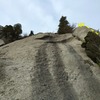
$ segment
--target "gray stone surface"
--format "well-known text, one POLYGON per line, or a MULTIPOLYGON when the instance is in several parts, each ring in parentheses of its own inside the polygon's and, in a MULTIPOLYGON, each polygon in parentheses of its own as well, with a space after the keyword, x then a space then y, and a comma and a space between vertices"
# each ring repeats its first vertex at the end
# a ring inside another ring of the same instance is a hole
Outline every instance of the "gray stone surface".
POLYGON ((0 41, 0 46, 4 44, 4 42, 1 38, 0 41))
POLYGON ((84 41, 85 41, 84 38, 87 34, 90 30, 91 32, 91 28, 88 28, 84 26, 82 27, 80 27, 76 28, 74 32, 73 31, 73 35, 77 37, 79 40, 84 41))
MULTIPOLYGON (((69 34, 69 35, 64 34, 56 37, 54 36, 52 40, 56 42, 45 42, 48 40, 42 39, 37 39, 36 40, 36 36, 32 36, 0 47, 0 100, 100 100, 100 67, 94 63, 92 61, 88 56, 87 58, 84 48, 81 48, 81 41, 69 34), (63 42, 62 43, 63 39, 67 39, 67 41, 63 42)), ((37 37, 41 37, 42 36, 37 36, 37 37)))

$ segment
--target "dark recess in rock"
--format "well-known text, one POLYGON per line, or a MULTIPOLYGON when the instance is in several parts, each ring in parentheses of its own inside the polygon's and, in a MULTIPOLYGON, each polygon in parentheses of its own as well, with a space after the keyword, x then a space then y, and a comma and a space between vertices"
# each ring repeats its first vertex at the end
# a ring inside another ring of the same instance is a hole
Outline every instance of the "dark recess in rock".
POLYGON ((100 37, 96 34, 93 32, 88 32, 87 36, 84 38, 85 40, 84 44, 83 42, 81 46, 84 48, 85 48, 85 49, 87 56, 91 58, 95 63, 100 64, 100 37))

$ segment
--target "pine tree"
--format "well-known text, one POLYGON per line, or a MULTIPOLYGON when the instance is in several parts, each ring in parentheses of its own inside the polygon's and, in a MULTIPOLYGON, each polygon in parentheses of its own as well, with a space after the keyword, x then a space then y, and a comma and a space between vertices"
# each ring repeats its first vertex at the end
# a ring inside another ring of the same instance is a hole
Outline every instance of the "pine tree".
POLYGON ((60 20, 58 32, 56 33, 60 34, 71 33, 73 32, 73 27, 70 26, 68 21, 66 20, 66 16, 62 16, 60 20))

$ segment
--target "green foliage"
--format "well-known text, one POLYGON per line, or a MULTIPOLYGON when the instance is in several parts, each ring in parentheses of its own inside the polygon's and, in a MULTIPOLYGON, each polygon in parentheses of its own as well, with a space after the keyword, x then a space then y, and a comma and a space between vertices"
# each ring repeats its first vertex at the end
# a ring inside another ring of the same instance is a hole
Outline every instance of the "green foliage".
POLYGON ((2 34, 3 26, 0 25, 0 38, 2 38, 2 34))
POLYGON ((19 24, 15 24, 14 26, 10 25, 6 25, 5 27, 0 26, 0 38, 2 38, 4 40, 5 44, 12 42, 16 40, 20 39, 22 31, 22 27, 21 24, 17 23, 19 24))
POLYGON ((87 36, 84 38, 85 40, 84 44, 83 42, 81 46, 84 48, 85 48, 85 49, 87 56, 91 58, 95 63, 100 64, 100 37, 96 34, 94 33, 96 32, 90 32, 92 31, 88 32, 87 36))
POLYGON ((98 63, 98 64, 100 68, 100 63, 98 63))
POLYGON ((66 19, 66 16, 62 16, 60 20, 58 32, 57 33, 59 34, 72 33, 74 28, 76 27, 73 25, 72 24, 72 27, 66 19))
POLYGON ((16 36, 14 36, 16 40, 17 40, 22 32, 22 27, 20 23, 18 23, 14 25, 14 35, 16 36))

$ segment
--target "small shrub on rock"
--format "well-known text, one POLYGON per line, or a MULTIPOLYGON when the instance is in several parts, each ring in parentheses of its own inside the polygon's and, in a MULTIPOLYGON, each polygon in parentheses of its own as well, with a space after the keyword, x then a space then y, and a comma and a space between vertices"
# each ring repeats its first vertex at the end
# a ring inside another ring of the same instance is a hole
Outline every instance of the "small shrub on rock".
POLYGON ((35 35, 34 34, 34 33, 31 29, 29 36, 35 35))

